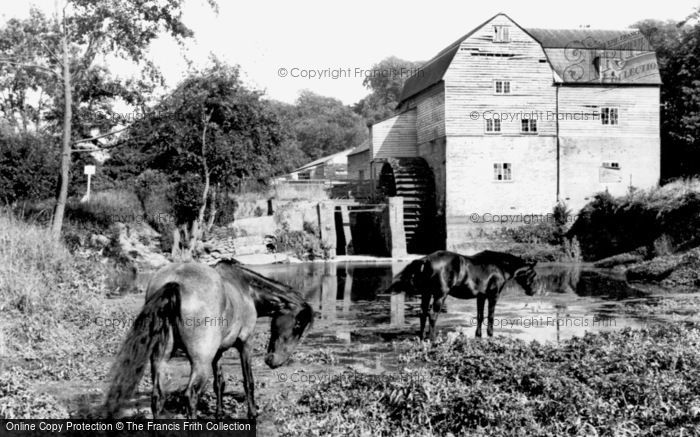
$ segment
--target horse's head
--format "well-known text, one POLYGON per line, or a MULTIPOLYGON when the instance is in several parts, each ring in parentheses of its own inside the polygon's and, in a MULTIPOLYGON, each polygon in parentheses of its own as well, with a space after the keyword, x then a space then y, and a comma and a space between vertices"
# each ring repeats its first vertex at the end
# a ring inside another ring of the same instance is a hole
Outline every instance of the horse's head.
POLYGON ((528 262, 525 266, 519 268, 514 272, 513 276, 515 280, 523 289, 528 296, 531 296, 535 294, 532 286, 536 275, 534 268, 536 264, 536 260, 532 262, 528 262))
POLYGON ((272 319, 271 324, 271 334, 266 356, 264 361, 269 367, 274 369, 286 363, 303 334, 313 322, 313 310, 309 304, 305 302, 300 305, 299 309, 283 313, 272 319))
POLYGON ((421 291, 421 290, 425 285, 427 280, 433 272, 430 269, 430 263, 426 258, 421 258, 413 261, 400 272, 393 280, 391 284, 386 291, 392 293, 397 293, 406 292, 410 294, 421 291))

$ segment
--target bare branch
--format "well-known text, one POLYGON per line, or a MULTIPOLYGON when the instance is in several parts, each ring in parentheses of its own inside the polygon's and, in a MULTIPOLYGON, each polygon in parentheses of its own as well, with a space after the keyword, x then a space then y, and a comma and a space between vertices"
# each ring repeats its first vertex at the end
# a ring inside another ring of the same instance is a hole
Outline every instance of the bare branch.
POLYGON ((89 138, 78 140, 73 142, 74 146, 76 144, 93 141, 102 138, 117 134, 118 133, 122 132, 129 129, 131 127, 126 127, 115 131, 109 132, 104 134, 89 138))
POLYGON ((8 63, 9 64, 16 65, 22 68, 31 68, 40 69, 49 72, 58 77, 62 76, 57 72, 47 67, 35 64, 26 64, 21 62, 13 61, 12 61, 8 59, 0 59, 0 62, 8 63))

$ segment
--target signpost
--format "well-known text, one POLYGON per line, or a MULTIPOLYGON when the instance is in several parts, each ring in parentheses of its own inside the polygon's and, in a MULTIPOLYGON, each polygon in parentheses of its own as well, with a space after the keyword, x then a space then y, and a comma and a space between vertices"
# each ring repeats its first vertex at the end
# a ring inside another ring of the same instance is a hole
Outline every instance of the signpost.
POLYGON ((84 174, 87 175, 87 186, 86 201, 88 201, 88 203, 90 199, 91 185, 91 176, 96 173, 95 172, 95 166, 93 165, 85 165, 84 168, 84 174))

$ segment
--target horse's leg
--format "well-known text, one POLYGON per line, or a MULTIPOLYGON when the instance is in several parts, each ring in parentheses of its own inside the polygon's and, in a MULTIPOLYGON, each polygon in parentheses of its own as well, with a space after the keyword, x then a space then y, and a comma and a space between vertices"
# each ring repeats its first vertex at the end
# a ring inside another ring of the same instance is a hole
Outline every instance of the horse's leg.
POLYGON ((225 385, 225 381, 223 375, 222 366, 220 360, 222 356, 224 351, 220 349, 215 356, 212 362, 212 369, 214 376, 214 388, 216 395, 217 399, 216 410, 216 414, 217 418, 221 418, 223 411, 223 396, 225 385))
POLYGON ((432 310, 429 315, 429 337, 430 341, 435 341, 436 330, 435 326, 436 322, 441 310, 444 301, 448 293, 442 293, 440 294, 436 294, 433 301, 432 310))
POLYGON ((482 337, 482 326, 484 319, 484 308, 486 297, 482 292, 477 295, 477 326, 475 335, 478 339, 482 337))
POLYGON ((420 328, 419 335, 420 340, 424 340, 424 333, 426 321, 430 308, 431 293, 427 290, 425 290, 422 295, 421 300, 420 328))
POLYGON ((239 351, 246 397, 248 408, 248 419, 255 419, 258 415, 254 397, 254 381, 251 366, 249 349, 246 342, 238 341, 236 347, 239 351))
POLYGON ((210 375, 211 369, 211 359, 206 362, 200 361, 194 361, 190 364, 192 368, 189 381, 185 393, 187 401, 188 413, 188 419, 197 419, 197 405, 199 397, 210 375))
POLYGON ((152 389, 151 406, 152 414, 154 419, 160 419, 164 407, 165 399, 165 392, 163 379, 163 366, 166 361, 164 358, 158 357, 152 357, 151 362, 152 389))
POLYGON ((493 337, 494 314, 497 301, 498 297, 498 292, 494 292, 488 296, 488 317, 487 334, 489 337, 493 337))
POLYGON ((173 350, 174 344, 172 330, 166 338, 166 343, 152 352, 151 361, 152 395, 151 404, 152 414, 154 419, 161 418, 166 398, 164 382, 164 366, 169 358, 173 350))

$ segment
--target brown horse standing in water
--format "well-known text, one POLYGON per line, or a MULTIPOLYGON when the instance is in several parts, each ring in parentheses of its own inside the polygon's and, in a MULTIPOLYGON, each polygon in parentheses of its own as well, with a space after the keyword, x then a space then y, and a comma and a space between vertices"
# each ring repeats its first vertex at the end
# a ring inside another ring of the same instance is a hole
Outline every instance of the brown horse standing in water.
POLYGON ((447 251, 438 251, 413 261, 396 276, 388 290, 395 293, 404 292, 411 294, 421 294, 420 338, 423 339, 426 319, 429 319, 429 339, 435 340, 435 325, 447 295, 462 299, 477 298, 477 320, 476 337, 482 337, 481 328, 484 316, 484 304, 488 300, 488 316, 487 335, 493 337, 494 310, 501 291, 508 280, 513 279, 521 286, 528 295, 533 296, 532 283, 536 275, 534 268, 536 262, 528 262, 516 256, 505 253, 485 250, 470 257, 447 251))
POLYGON ((226 350, 234 346, 240 355, 249 418, 257 417, 248 341, 252 334, 258 317, 272 316, 270 339, 265 360, 268 367, 275 368, 286 362, 305 331, 313 321, 313 310, 298 292, 285 285, 262 276, 233 262, 220 262, 213 268, 199 263, 178 263, 169 265, 158 271, 150 281, 146 294, 146 302, 121 348, 113 367, 113 380, 107 396, 105 407, 110 416, 117 413, 122 402, 132 396, 145 371, 146 362, 150 358, 153 387, 151 407, 154 419, 161 416, 165 402, 163 365, 176 349, 182 349, 190 360, 191 372, 185 394, 189 419, 195 419, 198 398, 212 373, 217 400, 216 415, 222 416, 224 381, 220 360, 226 350))

